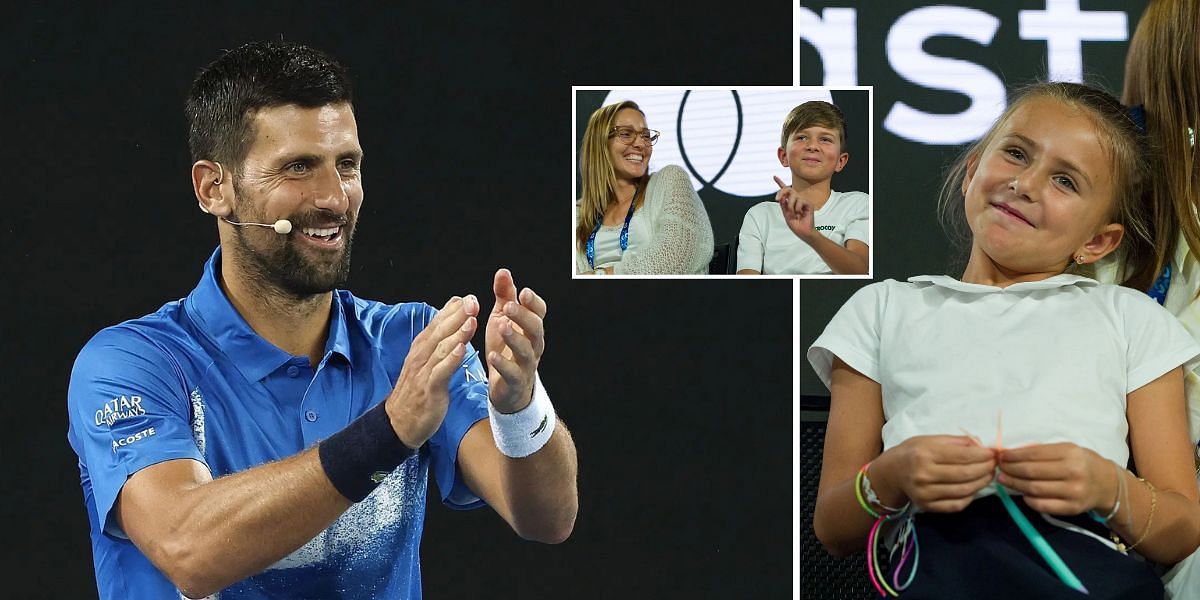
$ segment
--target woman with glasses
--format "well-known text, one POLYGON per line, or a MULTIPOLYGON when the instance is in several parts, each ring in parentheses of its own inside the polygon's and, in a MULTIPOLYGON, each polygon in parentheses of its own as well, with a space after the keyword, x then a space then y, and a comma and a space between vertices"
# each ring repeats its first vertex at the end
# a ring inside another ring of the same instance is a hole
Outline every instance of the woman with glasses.
POLYGON ((582 192, 577 204, 576 251, 576 271, 583 274, 705 274, 714 249, 711 226, 705 209, 684 171, 679 166, 669 165, 650 175, 648 164, 660 132, 647 128, 644 114, 632 100, 598 108, 591 116, 582 141, 580 164, 582 192))

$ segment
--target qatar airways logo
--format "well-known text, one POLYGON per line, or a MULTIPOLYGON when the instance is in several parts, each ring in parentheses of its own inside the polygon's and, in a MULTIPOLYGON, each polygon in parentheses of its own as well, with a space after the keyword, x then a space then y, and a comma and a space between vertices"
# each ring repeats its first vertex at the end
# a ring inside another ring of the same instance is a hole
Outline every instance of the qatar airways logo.
POLYGON ((95 423, 98 427, 103 424, 111 427, 115 422, 125 419, 146 414, 145 410, 141 405, 142 397, 137 395, 127 396, 122 395, 107 402, 100 409, 95 412, 95 423))
MULTIPOLYGON (((952 145, 970 142, 980 137, 1005 108, 1005 85, 999 76, 983 66, 966 60, 929 54, 922 48, 926 41, 939 36, 957 37, 989 48, 1002 21, 983 9, 954 6, 927 6, 912 10, 899 17, 890 27, 884 43, 888 63, 898 76, 918 86, 966 95, 970 105, 960 112, 951 114, 929 113, 898 100, 885 109, 883 127, 897 136, 925 144, 952 145)), ((1083 74, 1082 42, 1120 42, 1129 39, 1128 20, 1125 12, 1080 10, 1078 0, 1047 0, 1043 10, 1019 10, 1018 15, 1018 37, 1023 40, 1044 40, 1046 44, 1047 72, 1051 80, 1080 82, 1083 74)), ((815 47, 820 57, 827 86, 858 85, 857 27, 858 8, 827 8, 818 13, 799 5, 794 26, 799 38, 815 47)))
MULTIPOLYGON (((779 190, 772 177, 777 176, 787 182, 791 177, 789 170, 781 166, 777 157, 783 122, 790 111, 799 104, 812 100, 832 101, 830 91, 822 89, 782 89, 704 90, 611 89, 601 105, 607 105, 627 100, 634 100, 646 115, 647 127, 661 132, 660 139, 653 149, 649 165, 653 173, 668 164, 678 165, 687 172, 695 189, 713 188, 734 196, 753 197, 773 194, 779 190)), ((867 148, 850 148, 851 155, 869 156, 867 148)), ((848 123, 848 128, 869 127, 865 123, 848 123)))

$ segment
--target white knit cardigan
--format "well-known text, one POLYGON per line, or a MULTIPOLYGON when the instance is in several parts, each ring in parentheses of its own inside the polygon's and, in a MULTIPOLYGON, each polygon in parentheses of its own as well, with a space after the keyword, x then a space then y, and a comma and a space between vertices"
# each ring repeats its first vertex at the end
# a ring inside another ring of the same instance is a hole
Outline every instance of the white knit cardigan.
MULTIPOLYGON (((619 262, 612 264, 613 274, 706 274, 714 251, 714 239, 710 222, 704 206, 683 169, 675 165, 669 165, 654 173, 650 178, 644 203, 635 213, 630 222, 629 235, 631 243, 619 262)), ((591 271, 585 252, 576 246, 576 271, 580 273, 591 271)), ((579 207, 577 200, 577 220, 579 207)))

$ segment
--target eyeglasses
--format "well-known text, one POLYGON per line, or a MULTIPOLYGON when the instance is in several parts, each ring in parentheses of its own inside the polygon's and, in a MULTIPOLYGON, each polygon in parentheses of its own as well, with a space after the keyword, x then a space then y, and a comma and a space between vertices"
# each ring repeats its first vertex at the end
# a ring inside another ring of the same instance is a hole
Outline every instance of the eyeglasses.
POLYGON ((610 132, 609 137, 616 137, 623 143, 627 145, 632 145, 637 137, 639 137, 648 144, 653 145, 657 142, 660 136, 660 132, 656 130, 648 129, 640 131, 627 127, 614 127, 610 132))

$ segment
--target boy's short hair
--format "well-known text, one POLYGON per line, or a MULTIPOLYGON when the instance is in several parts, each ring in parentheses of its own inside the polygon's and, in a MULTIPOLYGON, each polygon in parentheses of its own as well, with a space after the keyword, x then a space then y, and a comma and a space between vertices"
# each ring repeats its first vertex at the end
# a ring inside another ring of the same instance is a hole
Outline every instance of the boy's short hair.
POLYGON ((797 106, 790 111, 783 124, 780 147, 786 148, 788 140, 795 131, 814 126, 818 126, 836 130, 838 133, 842 151, 846 151, 847 145, 845 120, 843 114, 839 108, 830 103, 822 101, 809 101, 797 106))

